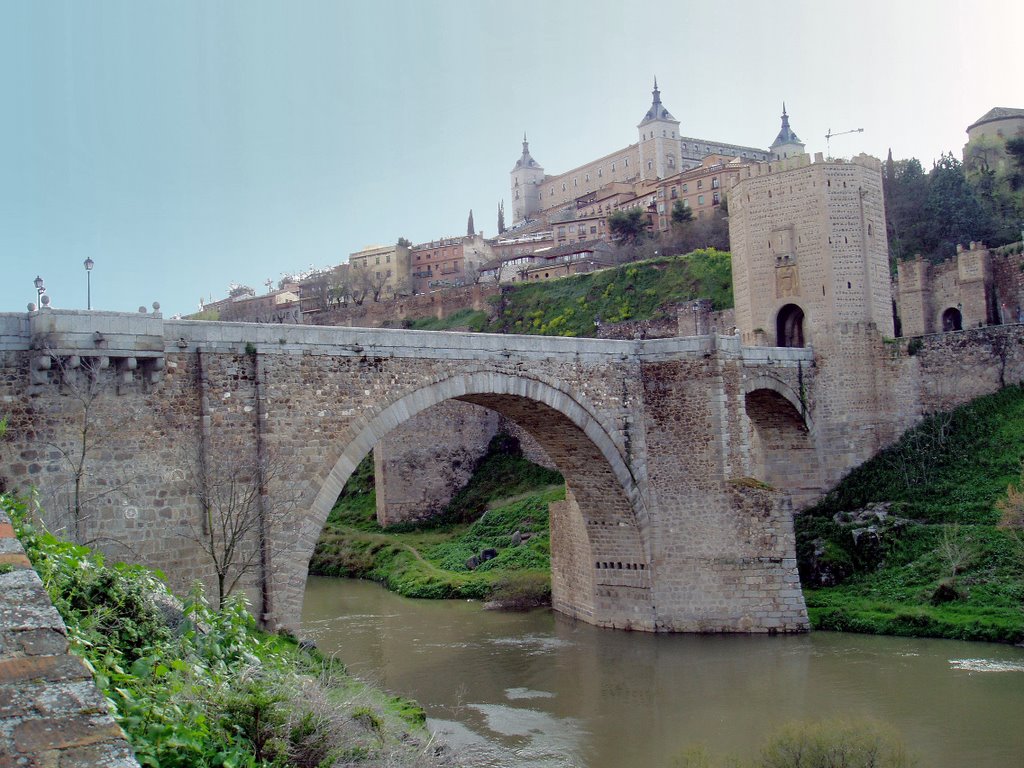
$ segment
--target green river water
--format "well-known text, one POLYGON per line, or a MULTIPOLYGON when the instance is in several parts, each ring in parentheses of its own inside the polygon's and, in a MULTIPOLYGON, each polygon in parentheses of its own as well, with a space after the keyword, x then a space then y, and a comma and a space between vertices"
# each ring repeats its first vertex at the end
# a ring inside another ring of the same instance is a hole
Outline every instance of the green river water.
POLYGON ((999 645, 825 633, 786 637, 655 635, 598 629, 543 610, 524 613, 483 612, 478 602, 409 600, 368 582, 309 577, 302 626, 325 653, 336 653, 356 676, 419 702, 428 713, 428 725, 474 765, 608 768, 669 766, 681 750, 700 742, 716 755, 753 756, 766 735, 796 719, 871 718, 893 726, 923 768, 1024 768, 1024 649, 999 645))

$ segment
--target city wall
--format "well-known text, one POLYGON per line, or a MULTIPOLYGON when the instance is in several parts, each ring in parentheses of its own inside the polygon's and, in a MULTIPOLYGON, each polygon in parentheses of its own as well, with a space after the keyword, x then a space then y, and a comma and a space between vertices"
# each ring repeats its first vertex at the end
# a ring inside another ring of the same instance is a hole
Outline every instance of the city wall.
POLYGON ((451 288, 376 302, 368 299, 358 305, 352 303, 319 312, 304 314, 304 321, 315 325, 370 328, 401 327, 403 320, 429 317, 444 319, 461 310, 489 310, 488 297, 500 294, 500 286, 490 282, 451 288))

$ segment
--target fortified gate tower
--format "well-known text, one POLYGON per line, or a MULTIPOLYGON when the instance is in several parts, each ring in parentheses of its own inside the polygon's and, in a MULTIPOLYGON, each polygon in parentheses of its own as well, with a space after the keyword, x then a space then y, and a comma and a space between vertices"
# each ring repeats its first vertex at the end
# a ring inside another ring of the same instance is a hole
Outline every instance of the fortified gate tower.
POLYGON ((882 336, 893 337, 892 304, 880 160, 862 154, 849 161, 824 161, 819 152, 812 163, 808 154, 747 167, 730 192, 729 200, 734 292, 737 324, 744 345, 798 347, 816 345, 819 336, 840 324, 872 324, 882 336))

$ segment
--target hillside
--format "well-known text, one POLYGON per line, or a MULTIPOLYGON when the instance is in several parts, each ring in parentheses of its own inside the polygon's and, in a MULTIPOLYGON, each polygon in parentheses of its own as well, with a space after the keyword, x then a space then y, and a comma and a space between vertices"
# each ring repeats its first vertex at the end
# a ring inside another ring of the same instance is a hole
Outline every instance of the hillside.
POLYGON ((798 556, 808 609, 814 628, 888 634, 1018 642, 1024 638, 1024 547, 1006 531, 998 528, 997 501, 1006 497, 1008 485, 1019 480, 1024 452, 1024 388, 1013 386, 952 411, 933 415, 886 450, 854 470, 817 505, 798 516, 796 523, 798 556), (887 501, 889 508, 872 506, 887 501))
POLYGON ((346 485, 328 519, 310 563, 310 574, 364 578, 380 582, 391 590, 408 597, 494 599, 516 608, 545 603, 550 599, 549 517, 547 504, 565 497, 561 475, 523 459, 517 443, 500 435, 493 440, 468 484, 452 500, 439 517, 419 525, 396 525, 383 530, 376 522, 372 455, 363 461, 346 485), (470 569, 466 561, 491 548, 496 556, 470 569))
POLYGON ((409 321, 406 327, 422 330, 443 330, 461 327, 480 332, 575 336, 596 336, 596 322, 606 323, 674 317, 675 305, 698 298, 710 298, 715 311, 733 306, 730 253, 713 249, 697 250, 685 255, 665 257, 627 264, 616 268, 549 281, 513 285, 498 298, 491 312, 464 310, 441 320, 426 318, 409 321))

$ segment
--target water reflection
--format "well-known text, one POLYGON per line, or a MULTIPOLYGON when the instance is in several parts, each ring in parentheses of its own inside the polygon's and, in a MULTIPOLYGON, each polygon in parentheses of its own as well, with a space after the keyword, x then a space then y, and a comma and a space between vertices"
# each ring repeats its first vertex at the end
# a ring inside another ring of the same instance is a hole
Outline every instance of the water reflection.
POLYGON ((421 601, 402 599, 370 583, 310 578, 303 624, 325 652, 335 650, 355 674, 420 702, 445 739, 485 765, 608 768, 627 765, 667 765, 684 747, 701 742, 717 753, 751 756, 766 734, 794 719, 868 717, 892 724, 927 766, 1024 767, 1024 650, 1001 646, 821 633, 792 637, 650 635, 599 630, 546 611, 518 614, 482 612, 478 603, 421 601))

